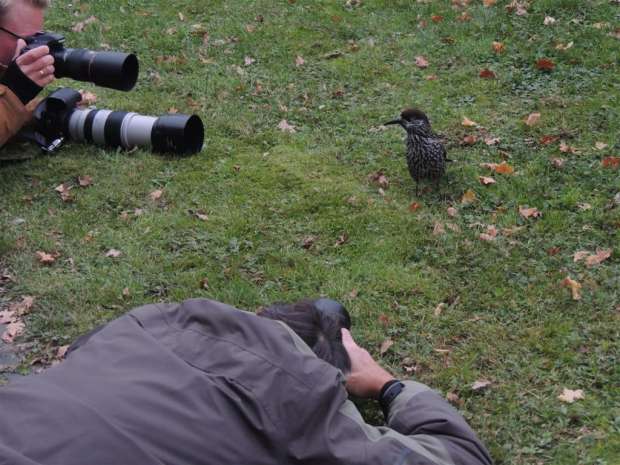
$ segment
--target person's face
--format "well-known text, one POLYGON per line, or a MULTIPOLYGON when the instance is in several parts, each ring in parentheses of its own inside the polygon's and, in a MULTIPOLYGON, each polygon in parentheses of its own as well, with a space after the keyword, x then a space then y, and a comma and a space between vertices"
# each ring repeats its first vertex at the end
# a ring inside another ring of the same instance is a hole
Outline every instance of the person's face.
MULTIPOLYGON (((26 2, 20 0, 15 2, 10 8, 3 21, 0 22, 0 26, 20 36, 24 37, 29 36, 43 29, 44 15, 44 10, 33 6, 26 2)), ((15 57, 18 39, 4 31, 0 30, 0 64, 7 66, 15 57)))

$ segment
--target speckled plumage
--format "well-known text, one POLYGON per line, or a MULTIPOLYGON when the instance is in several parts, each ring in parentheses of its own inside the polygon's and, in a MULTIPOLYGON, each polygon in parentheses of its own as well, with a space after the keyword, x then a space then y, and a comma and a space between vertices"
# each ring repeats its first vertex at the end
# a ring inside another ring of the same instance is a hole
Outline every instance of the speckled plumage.
POLYGON ((421 179, 430 179, 438 181, 445 173, 446 159, 446 150, 440 137, 433 132, 429 121, 425 114, 421 111, 416 109, 407 109, 402 112, 399 119, 391 121, 385 124, 399 124, 407 131, 406 146, 406 157, 408 169, 411 176, 416 182, 416 196, 418 191, 418 184, 421 179))

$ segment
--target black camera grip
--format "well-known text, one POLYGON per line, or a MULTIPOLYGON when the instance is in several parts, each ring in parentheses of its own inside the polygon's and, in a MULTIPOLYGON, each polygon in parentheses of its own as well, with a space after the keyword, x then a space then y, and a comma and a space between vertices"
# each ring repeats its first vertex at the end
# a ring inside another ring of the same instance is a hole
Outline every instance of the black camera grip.
POLYGON ((25 105, 37 96, 42 89, 43 88, 39 86, 23 73, 17 63, 13 60, 0 80, 0 84, 2 84, 9 88, 20 100, 25 105))

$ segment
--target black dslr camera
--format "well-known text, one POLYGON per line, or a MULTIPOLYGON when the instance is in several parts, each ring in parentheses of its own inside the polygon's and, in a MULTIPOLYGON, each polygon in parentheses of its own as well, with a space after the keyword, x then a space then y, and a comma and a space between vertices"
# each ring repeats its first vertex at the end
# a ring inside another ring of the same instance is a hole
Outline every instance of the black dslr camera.
POLYGON ((49 46, 50 54, 54 57, 55 77, 60 78, 66 77, 76 80, 90 82, 97 85, 123 91, 128 91, 132 89, 137 81, 139 70, 138 60, 136 55, 117 52, 93 51, 86 49, 64 48, 64 36, 51 32, 40 32, 25 38, 27 46, 22 50, 21 54, 41 46, 49 46))

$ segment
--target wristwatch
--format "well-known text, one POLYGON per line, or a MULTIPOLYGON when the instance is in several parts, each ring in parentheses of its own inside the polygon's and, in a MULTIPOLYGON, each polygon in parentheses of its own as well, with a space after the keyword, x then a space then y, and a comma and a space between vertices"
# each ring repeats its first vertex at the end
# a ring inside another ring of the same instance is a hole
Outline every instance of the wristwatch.
POLYGON ((380 392, 378 399, 385 418, 387 419, 390 405, 395 398, 401 393, 405 386, 400 380, 394 379, 384 384, 380 392))

